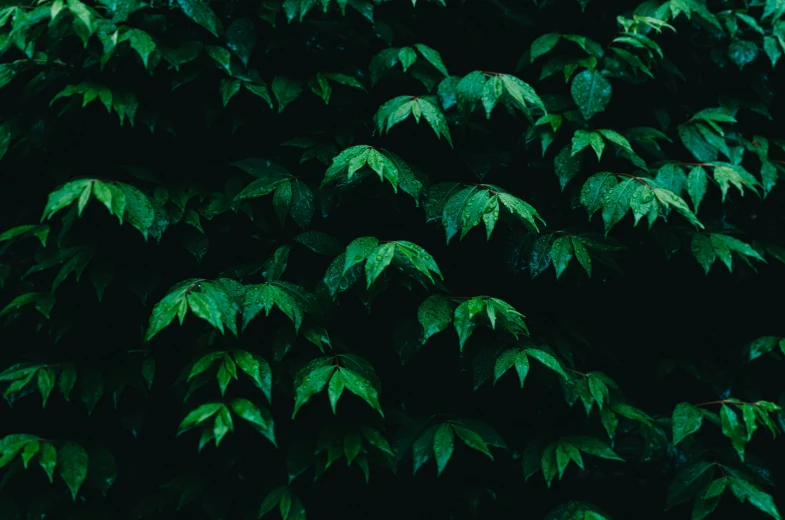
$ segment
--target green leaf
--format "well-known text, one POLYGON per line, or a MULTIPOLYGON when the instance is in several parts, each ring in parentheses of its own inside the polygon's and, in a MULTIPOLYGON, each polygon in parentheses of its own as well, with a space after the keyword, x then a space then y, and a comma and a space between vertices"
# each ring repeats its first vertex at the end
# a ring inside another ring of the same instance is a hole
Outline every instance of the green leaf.
POLYGON ((67 183, 61 187, 49 194, 46 206, 41 220, 50 219, 58 211, 68 206, 81 197, 86 193, 89 195, 91 191, 90 189, 93 181, 89 179, 83 179, 67 183))
POLYGON ((433 453, 433 446, 435 434, 439 427, 439 425, 435 425, 430 427, 416 439, 412 445, 412 449, 413 475, 416 475, 417 471, 428 461, 433 453))
POLYGON ((727 405, 723 404, 720 413, 722 433, 731 440, 733 446, 743 463, 744 460, 744 454, 747 438, 744 428, 738 419, 736 412, 727 405))
POLYGON ((551 247, 551 257, 556 273, 557 279, 560 278, 573 256, 573 250, 571 238, 568 236, 561 236, 555 239, 551 247))
POLYGON ((741 502, 748 502, 757 509, 777 520, 782 519, 777 509, 772 496, 762 491, 749 481, 739 478, 732 478, 729 482, 730 489, 733 495, 741 502))
POLYGON ((257 38, 253 23, 247 18, 237 18, 228 27, 226 33, 227 47, 235 53, 241 61, 243 65, 247 67, 251 54, 257 43, 257 38))
POLYGON ((705 194, 708 183, 708 179, 705 170, 700 166, 696 166, 691 169, 686 181, 687 187, 687 191, 692 201, 695 212, 697 215, 701 203, 705 194))
POLYGON ((472 333, 477 324, 472 319, 486 308, 486 304, 484 300, 480 298, 473 298, 463 302, 458 306, 454 312, 453 323, 459 336, 460 349, 462 351, 466 341, 472 333))
POLYGON ((212 34, 218 38, 223 31, 220 21, 208 4, 203 0, 176 0, 177 4, 186 16, 196 23, 206 29, 212 34))
POLYGON ((131 225, 142 233, 145 239, 147 239, 148 233, 154 222, 155 218, 155 212, 149 198, 142 192, 136 188, 127 184, 117 183, 125 194, 126 204, 125 218, 131 225))
POLYGON ((676 445, 688 436, 698 431, 701 427, 703 416, 699 409, 688 403, 684 402, 678 404, 675 408, 672 417, 673 444, 676 445))
POLYGON ((370 256, 379 245, 379 241, 374 237, 361 237, 349 243, 346 249, 345 259, 342 273, 344 276, 351 267, 368 259, 370 256))
POLYGON ((71 493, 73 501, 75 501, 79 490, 84 482, 88 472, 88 457, 87 453, 81 445, 73 442, 66 442, 61 445, 58 455, 57 466, 61 477, 66 484, 71 493))
POLYGON ((624 462, 624 459, 620 457, 607 445, 598 439, 586 436, 572 436, 563 438, 563 441, 567 442, 585 453, 609 460, 614 460, 624 462))
POLYGON ((572 243, 574 252, 576 258, 580 264, 584 269, 589 277, 591 277, 592 262, 588 251, 581 240, 577 237, 572 237, 572 243))
POLYGON ((26 293, 15 298, 0 311, 0 316, 6 315, 27 305, 34 305, 39 312, 48 319, 50 317, 50 313, 55 301, 52 295, 44 293, 26 293))
POLYGON ((365 265, 366 277, 366 284, 369 290, 371 286, 392 261, 396 248, 394 243, 386 243, 375 248, 371 253, 365 265))
POLYGON ((411 65, 417 60, 417 56, 414 50, 410 47, 404 47, 399 50, 398 54, 398 58, 400 62, 405 73, 411 65))
POLYGON ((333 413, 333 414, 337 414, 336 406, 337 408, 337 403, 345 387, 346 380, 343 375, 341 370, 337 370, 330 379, 328 389, 328 395, 333 413))
POLYGON ((708 485, 712 478, 716 464, 699 459, 697 461, 687 464, 680 469, 668 487, 666 505, 666 509, 671 508, 692 498, 699 490, 703 490, 708 485))
POLYGON ((454 435, 452 426, 448 423, 442 423, 436 431, 433 442, 433 448, 437 466, 437 476, 441 475, 452 455, 454 450, 454 435))
POLYGON ((644 185, 639 185, 634 190, 630 199, 629 205, 633 212, 635 220, 635 225, 637 225, 640 219, 645 216, 649 217, 650 227, 659 214, 659 207, 653 190, 644 185))
POLYGON ((433 335, 446 329, 452 321, 452 307, 447 299, 439 295, 432 295, 422 302, 418 309, 418 319, 423 328, 423 344, 433 335))
POLYGON ((290 211, 291 218, 300 228, 304 229, 310 226, 314 211, 314 195, 311 189, 303 182, 295 179, 292 183, 292 199, 290 211))
POLYGON ((775 67, 777 62, 782 55, 782 49, 776 37, 772 36, 765 36, 763 40, 763 47, 764 51, 769 58, 773 69, 775 67))
POLYGON ((563 191, 569 181, 576 177, 580 171, 582 162, 582 154, 572 154, 570 148, 566 146, 554 157, 554 169, 560 184, 562 191, 563 191))
POLYGON ((275 76, 271 85, 273 94, 278 104, 278 112, 280 112, 288 105, 300 97, 304 89, 304 85, 301 81, 283 76, 275 76))
POLYGON ((123 221, 123 216, 127 205, 125 193, 122 189, 111 184, 97 181, 92 184, 92 193, 99 202, 103 203, 109 212, 117 217, 122 226, 123 221))
POLYGON ((531 227, 536 231, 538 230, 535 219, 545 224, 545 222, 539 215, 535 208, 518 198, 506 193, 498 193, 497 196, 501 204, 523 223, 531 227))
POLYGON ((445 77, 450 76, 443 62, 440 54, 435 50, 423 44, 415 44, 414 46, 427 61, 438 71, 445 77))
POLYGON ((336 368, 332 363, 332 358, 318 358, 305 365, 297 374, 294 381, 295 397, 295 403, 292 418, 296 416, 297 411, 314 395, 322 391, 327 384, 336 368))
POLYGON ((382 417, 384 416, 378 398, 378 394, 377 390, 366 377, 352 370, 345 369, 341 369, 341 373, 343 377, 345 388, 364 400, 373 408, 378 411, 382 417))
POLYGON ((394 453, 386 439, 383 436, 378 430, 365 426, 361 426, 361 432, 369 443, 381 451, 393 457, 394 453))
POLYGON ((338 256, 344 248, 338 240, 326 233, 315 231, 306 231, 295 236, 292 240, 304 246, 310 250, 319 254, 330 256, 338 256))
POLYGON ((143 64, 146 69, 150 70, 149 62, 150 56, 156 49, 156 44, 150 35, 145 31, 138 29, 131 29, 123 33, 123 34, 119 41, 128 41, 132 49, 135 50, 141 59, 143 64))
POLYGON ((54 472, 57 462, 57 452, 54 446, 47 442, 42 442, 39 458, 39 463, 46 473, 49 480, 50 484, 53 482, 54 472))
POLYGON ((86 481, 92 487, 99 489, 105 497, 109 489, 115 482, 117 475, 117 466, 115 458, 111 452, 104 448, 98 447, 94 447, 88 452, 89 468, 86 481))
POLYGON ((728 165, 717 165, 714 169, 714 178, 720 186, 722 193, 722 201, 725 202, 726 197, 730 184, 734 185, 743 196, 745 186, 754 191, 757 191, 758 182, 750 175, 738 166, 728 165))
POLYGON ((462 222, 460 239, 462 240, 471 228, 480 224, 485 213, 486 207, 490 197, 488 191, 482 190, 474 194, 463 207, 461 218, 462 222))
POLYGON ((533 103, 541 112, 547 113, 544 103, 531 86, 514 76, 504 74, 499 75, 506 93, 513 102, 516 107, 529 117, 529 110, 528 105, 533 103))
POLYGON ((270 411, 263 407, 259 407, 249 400, 242 398, 235 398, 230 403, 230 407, 233 412, 248 423, 267 438, 276 446, 276 442, 273 427, 273 419, 270 411))
POLYGON ((262 357, 256 358, 246 351, 236 350, 233 353, 234 360, 241 371, 250 377, 255 386, 263 392, 269 402, 271 402, 272 376, 271 370, 269 365, 262 357))
POLYGON ((25 445, 21 456, 23 463, 24 468, 27 469, 29 461, 37 454, 40 448, 40 442, 30 442, 25 445))
POLYGON ((94 371, 88 371, 82 378, 80 383, 81 389, 81 399, 87 409, 88 415, 91 415, 97 403, 103 395, 105 388, 103 376, 100 372, 94 371))
POLYGON ((557 33, 548 33, 539 37, 532 42, 529 52, 530 56, 530 61, 532 62, 537 58, 544 55, 552 50, 556 45, 562 36, 557 33))
POLYGON ((632 178, 625 178, 606 192, 602 199, 603 209, 602 214, 605 225, 605 234, 607 235, 611 228, 617 223, 629 212, 632 194, 638 187, 638 182, 632 178))
POLYGON ((45 407, 52 390, 54 389, 56 376, 53 370, 49 368, 43 368, 37 372, 37 385, 42 398, 42 407, 45 407))
POLYGON ((584 118, 588 120, 595 116, 596 114, 604 111, 611 100, 612 91, 612 87, 609 81, 597 70, 589 70, 587 69, 575 76, 571 85, 571 93, 572 97, 584 118))
POLYGON ((780 338, 773 336, 765 336, 754 340, 746 345, 744 351, 744 356, 748 362, 758 358, 775 350, 780 342, 780 338))
POLYGON ((236 364, 228 355, 224 354, 222 362, 218 369, 216 376, 221 394, 223 397, 227 387, 231 379, 237 379, 236 364))
POLYGON ((483 211, 482 218, 486 228, 486 240, 490 240, 490 237, 500 216, 498 198, 497 194, 489 198, 483 211))
POLYGON ((254 181, 236 195, 234 200, 240 200, 260 197, 271 193, 280 187, 283 183, 290 183, 290 177, 288 174, 272 173, 261 173, 259 179, 254 181))
POLYGON ((28 236, 34 236, 39 239, 43 247, 46 247, 46 242, 50 229, 48 225, 20 225, 7 230, 0 235, 0 242, 11 240, 28 236))
POLYGON ((493 461, 493 457, 488 447, 486 440, 478 433, 469 428, 456 424, 452 424, 452 428, 461 440, 470 448, 485 454, 493 461))
POLYGON ((561 363, 552 355, 540 349, 528 348, 523 351, 524 353, 533 358, 561 376, 566 379, 568 378, 567 374, 562 367, 561 363))
POLYGON ((717 253, 716 253, 710 237, 700 233, 694 233, 691 243, 691 252, 696 259, 703 268, 706 276, 717 257, 717 253))
POLYGON ((607 172, 601 172, 590 177, 584 184, 581 190, 580 197, 580 202, 586 209, 590 218, 598 210, 603 207, 605 196, 619 184, 615 175, 607 172))
POLYGON ((206 403, 189 412, 180 424, 177 433, 179 435, 205 422, 212 417, 216 415, 223 406, 221 403, 206 403))
POLYGON ((288 488, 282 486, 282 487, 275 488, 268 493, 263 500, 259 510, 258 517, 262 517, 271 511, 279 504, 284 493, 288 493, 288 488))
POLYGON ((758 52, 758 47, 753 41, 734 39, 730 44, 728 48, 728 55, 731 61, 741 70, 750 63, 755 60, 758 52))
POLYGON ((219 85, 219 91, 221 95, 223 106, 225 107, 229 102, 239 91, 242 85, 239 80, 223 78, 219 85))

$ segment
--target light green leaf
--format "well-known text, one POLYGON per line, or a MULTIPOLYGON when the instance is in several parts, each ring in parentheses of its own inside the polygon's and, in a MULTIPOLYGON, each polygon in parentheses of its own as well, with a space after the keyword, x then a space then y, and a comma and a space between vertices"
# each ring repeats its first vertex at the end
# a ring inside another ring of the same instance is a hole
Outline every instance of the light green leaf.
POLYGON ((611 228, 617 223, 629 212, 631 199, 633 192, 638 188, 638 182, 632 178, 625 178, 614 186, 604 195, 602 203, 603 207, 602 215, 605 226, 605 234, 607 235, 611 228))
POLYGON ((54 446, 47 442, 42 442, 39 459, 39 463, 46 473, 49 480, 50 484, 53 482, 54 472, 57 462, 57 452, 54 446))
POLYGON ((736 412, 727 405, 723 404, 720 413, 722 433, 731 440, 733 446, 743 463, 744 460, 744 453, 747 440, 745 429, 739 421, 736 412))
POLYGON ((750 481, 739 478, 732 478, 729 483, 732 494, 741 502, 748 502, 757 509, 777 520, 781 519, 772 496, 762 491, 750 481))
POLYGON ((399 50, 398 54, 398 58, 400 61, 404 72, 406 72, 411 65, 414 64, 417 59, 417 56, 414 50, 410 47, 404 47, 399 50))
POLYGON ((75 501, 79 490, 84 482, 88 472, 88 457, 87 453, 81 445, 73 442, 65 442, 60 448, 58 455, 57 464, 61 478, 65 482, 71 493, 73 501, 75 501))
POLYGON ((374 282, 389 265, 392 261, 395 253, 395 243, 387 243, 379 246, 371 253, 365 265, 366 277, 366 284, 369 289, 374 282))
POLYGON ((448 77, 449 74, 443 62, 440 54, 435 50, 423 44, 417 44, 413 45, 427 61, 437 69, 443 76, 448 77))
POLYGON ((252 427, 261 433, 275 445, 276 443, 273 427, 273 419, 270 411, 263 407, 259 407, 249 400, 242 398, 235 398, 230 403, 231 410, 238 416, 252 425, 252 427))
POLYGON ((453 323, 459 336, 460 347, 461 352, 466 341, 472 333, 476 325, 473 318, 485 309, 485 301, 481 298, 476 297, 461 303, 454 312, 453 323))
POLYGON ((585 119, 588 120, 598 113, 604 112, 611 99, 612 91, 612 87, 610 83, 600 71, 587 69, 576 75, 572 82, 571 89, 571 93, 572 97, 585 119))
POLYGON ((297 374, 294 381, 295 395, 295 403, 292 418, 296 416, 297 411, 314 395, 322 391, 327 384, 336 368, 332 363, 332 358, 318 358, 305 365, 297 374))
POLYGON ((493 461, 493 457, 484 438, 478 433, 469 428, 456 424, 452 424, 452 427, 460 439, 470 448, 485 454, 493 461))
POLYGON ((700 233, 695 233, 691 241, 691 252, 696 259, 703 268, 706 276, 717 257, 717 253, 716 253, 710 237, 700 233))
POLYGON ((368 258, 379 245, 379 241, 374 237, 361 237, 353 241, 347 246, 346 251, 345 261, 342 272, 345 275, 348 270, 353 266, 368 259, 368 258))
POLYGON ((532 42, 529 53, 530 53, 530 61, 532 62, 537 58, 551 51, 557 44, 561 37, 560 33, 548 33, 539 37, 532 42))
POLYGON ((708 178, 704 169, 700 166, 696 166, 691 169, 686 181, 687 187, 687 191, 692 201, 696 215, 705 194, 708 183, 708 178))
POLYGON ((89 179, 83 179, 81 180, 71 181, 49 194, 48 199, 41 221, 51 218, 55 213, 71 204, 82 196, 86 192, 89 197, 90 191, 90 187, 93 181, 89 179))
POLYGON ((568 442, 585 453, 606 459, 624 462, 624 459, 620 457, 605 443, 593 437, 583 436, 571 436, 563 438, 563 441, 568 442))
POLYGON ((560 362, 552 355, 542 350, 531 348, 527 348, 523 352, 533 358, 561 376, 566 379, 569 377, 562 367, 560 362))
POLYGON ((580 202, 586 209, 590 218, 598 210, 603 207, 603 203, 607 194, 619 184, 615 175, 607 172, 601 172, 590 177, 584 184, 581 190, 580 197, 580 202))
POLYGON ((362 375, 352 370, 346 369, 341 369, 341 373, 343 377, 345 388, 364 400, 373 408, 378 411, 382 417, 384 416, 378 398, 378 391, 373 386, 369 380, 362 375))
POLYGON ((182 421, 179 426, 177 436, 203 423, 215 415, 224 406, 220 403, 206 403, 191 411, 182 421))
POLYGON ((437 466, 437 476, 441 475, 452 455, 454 450, 454 435, 452 426, 448 423, 442 423, 436 431, 433 442, 433 448, 437 466))
POLYGON ((551 247, 551 257, 556 273, 557 280, 563 273, 573 256, 573 250, 571 238, 568 236, 561 236, 555 239, 551 247))
POLYGON ((176 0, 177 4, 184 13, 193 21, 206 29, 215 36, 219 37, 223 30, 221 23, 216 15, 207 3, 203 0, 176 0))
POLYGON ((425 300, 418 308, 418 319, 423 328, 423 336, 422 343, 424 344, 430 336, 447 329, 452 320, 452 308, 448 300, 440 295, 432 295, 425 300))
POLYGON ((700 410, 689 403, 684 402, 678 404, 674 410, 672 417, 673 444, 676 445, 688 436, 698 431, 701 427, 703 416, 700 410))
POLYGON ((546 223, 540 216, 534 207, 518 198, 506 193, 497 193, 497 196, 501 204, 523 223, 531 227, 537 232, 538 228, 535 221, 538 220, 544 224, 546 223))

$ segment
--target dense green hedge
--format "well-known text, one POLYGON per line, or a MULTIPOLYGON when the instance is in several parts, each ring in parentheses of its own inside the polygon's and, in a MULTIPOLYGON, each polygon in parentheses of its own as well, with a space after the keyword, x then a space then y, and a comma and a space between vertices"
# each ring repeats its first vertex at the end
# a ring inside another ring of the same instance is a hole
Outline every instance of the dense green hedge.
POLYGON ((785 282, 785 141, 781 132, 785 6, 784 0, 647 0, 641 3, 593 0, 135 0, 2 0, 0 11, 0 318, 0 392, 0 519, 240 518, 469 518, 626 519, 781 518, 775 500, 784 462, 776 434, 785 428, 783 286, 785 282))

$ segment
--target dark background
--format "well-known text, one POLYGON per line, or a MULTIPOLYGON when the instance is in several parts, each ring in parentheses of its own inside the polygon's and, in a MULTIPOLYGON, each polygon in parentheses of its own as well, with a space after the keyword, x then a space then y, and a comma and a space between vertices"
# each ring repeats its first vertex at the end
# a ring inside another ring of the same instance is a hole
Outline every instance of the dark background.
MULTIPOLYGON (((212 278, 235 264, 262 260, 300 231, 290 220, 284 229, 275 221, 269 197, 253 201, 269 222, 269 233, 261 232, 241 214, 225 214, 202 222, 211 245, 201 264, 180 243, 191 227, 172 225, 158 243, 117 222, 93 201, 71 233, 71 242, 99 245, 99 257, 115 265, 115 278, 99 305, 88 281, 69 280, 59 288, 53 319, 71 327, 60 341, 35 329, 38 318, 31 315, 1 332, 3 367, 24 358, 72 361, 81 373, 90 368, 131 380, 114 409, 109 390, 90 417, 78 401, 78 385, 70 404, 54 393, 44 411, 34 395, 0 411, 0 433, 25 432, 108 447, 118 459, 118 479, 105 499, 88 487, 72 506, 60 481, 49 487, 39 468, 16 475, 1 492, 25 511, 53 500, 47 518, 119 518, 143 503, 172 502, 159 485, 181 474, 207 479, 206 493, 178 514, 168 505, 155 518, 234 518, 260 504, 267 489, 286 483, 284 456, 292 440, 311 438, 319 426, 337 421, 361 421, 383 427, 379 417, 355 396, 343 396, 336 419, 331 415, 325 394, 316 395, 291 422, 293 370, 317 352, 300 339, 284 362, 273 364, 277 449, 239 423, 218 449, 209 445, 197 456, 197 432, 174 438, 178 423, 189 409, 181 406, 183 387, 173 382, 195 357, 203 323, 191 317, 159 334, 149 346, 158 366, 152 391, 147 395, 138 376, 143 334, 153 304, 176 282, 189 277, 212 278)), ((626 218, 611 233, 629 249, 618 256, 623 274, 596 264, 591 280, 573 264, 558 282, 551 269, 536 278, 510 274, 504 258, 512 232, 500 225, 489 243, 479 229, 445 247, 442 227, 424 224, 424 213, 405 195, 392 199, 388 188, 370 182, 366 196, 314 221, 311 229, 326 231, 346 243, 359 236, 409 240, 429 250, 441 268, 454 295, 486 294, 504 299, 524 314, 533 337, 546 343, 574 331, 588 339, 590 347, 572 341, 582 371, 603 370, 616 380, 630 401, 655 417, 670 415, 675 403, 712 401, 729 388, 737 398, 776 400, 782 389, 781 365, 769 361, 742 367, 741 350, 747 342, 764 335, 784 335, 779 289, 784 282, 782 265, 761 265, 757 274, 737 261, 732 275, 718 262, 706 277, 684 243, 669 260, 650 232, 626 218), (657 371, 665 358, 694 364, 707 382, 681 371, 662 377, 657 371)), ((487 122, 477 113, 472 121, 488 129, 452 125, 454 151, 425 125, 406 121, 383 137, 372 135, 372 115, 380 104, 396 95, 425 93, 420 82, 392 72, 367 95, 335 85, 330 106, 308 92, 278 115, 242 91, 208 130, 204 108, 220 108, 216 85, 222 73, 201 62, 202 75, 170 95, 171 72, 150 76, 131 64, 103 75, 117 84, 132 84, 145 105, 171 121, 176 134, 118 125, 97 103, 53 119, 62 102, 49 109, 46 95, 24 100, 16 83, 3 90, 0 112, 19 111, 32 128, 44 128, 40 148, 12 150, 3 165, 1 228, 38 221, 48 193, 68 177, 91 176, 134 182, 118 165, 146 166, 168 185, 185 184, 220 192, 229 179, 250 180, 227 163, 252 156, 278 160, 316 189, 326 168, 315 160, 300 165, 298 150, 279 146, 285 140, 315 131, 355 136, 354 143, 383 145, 421 168, 432 181, 478 181, 466 163, 479 153, 509 151, 514 159, 484 177, 536 206, 552 231, 570 226, 602 233, 599 215, 588 224, 584 209, 571 209, 570 193, 600 169, 592 157, 562 195, 550 159, 569 139, 565 130, 542 159, 538 142, 527 149, 517 144, 528 123, 497 110, 487 122), (233 134, 237 116, 247 121, 233 134)), ((344 294, 328 331, 374 365, 383 383, 382 404, 388 418, 401 408, 411 415, 446 413, 481 419, 493 425, 510 446, 510 454, 494 449, 495 463, 461 445, 439 480, 432 461, 413 479, 409 460, 394 474, 374 466, 367 486, 359 469, 339 461, 314 485, 308 471, 293 484, 312 518, 469 518, 467 503, 480 496, 479 518, 541 518, 556 505, 572 499, 595 503, 615 518, 661 518, 672 467, 668 460, 639 463, 641 437, 620 435, 616 450, 630 460, 626 464, 586 457, 586 473, 573 466, 547 491, 540 473, 524 484, 519 455, 531 438, 567 434, 604 435, 595 410, 588 419, 579 404, 569 409, 555 376, 535 364, 522 391, 513 375, 473 392, 471 360, 481 348, 494 345, 492 337, 478 330, 461 355, 454 331, 433 337, 415 358, 402 367, 391 340, 395 326, 413 318, 426 293, 393 287, 375 300, 370 315, 352 292, 344 294)), ((583 14, 570 1, 537 10, 527 2, 520 8, 537 26, 517 25, 492 2, 451 3, 450 9, 399 2, 378 6, 375 16, 393 26, 395 47, 422 42, 440 51, 452 76, 482 69, 510 73, 533 39, 547 32, 579 33, 606 45, 618 31, 615 19, 628 5, 594 1, 583 14)), ((591 121, 594 128, 657 126, 652 109, 667 108, 675 125, 704 107, 716 106, 719 92, 754 95, 750 85, 781 85, 782 78, 762 55, 742 72, 710 60, 712 41, 682 18, 677 33, 657 37, 667 57, 687 76, 674 93, 662 79, 635 86, 615 79, 611 107, 591 121)), ((312 12, 303 24, 280 22, 274 31, 256 18, 260 40, 251 63, 269 80, 275 74, 304 78, 319 70, 354 72, 386 45, 372 36, 371 25, 350 8, 345 21, 312 12)), ((778 186, 765 201, 733 192, 722 206, 717 188, 711 186, 699 216, 706 222, 730 222, 755 239, 771 239, 783 230, 782 193, 778 186)), ((239 339, 217 342, 271 356, 272 339, 284 320, 275 312, 268 320, 258 318, 239 339)), ((331 260, 295 248, 284 278, 313 288, 331 260)), ((776 136, 781 106, 776 96, 770 108, 773 122, 747 111, 739 116, 739 132, 776 136)), ((783 457, 766 432, 758 432, 748 449, 779 473, 783 457)), ((538 83, 540 61, 517 74, 541 93, 570 95, 559 75, 538 83)), ((757 511, 726 496, 714 518, 757 518, 757 511)), ((170 46, 183 39, 185 18, 174 19, 156 38, 170 46)), ((226 25, 233 17, 253 14, 256 4, 237 2, 220 7, 226 25)), ((76 69, 49 86, 53 95, 66 83, 89 79, 95 72, 76 69)), ((730 442, 708 425, 700 435, 707 446, 726 448, 730 442)), ((606 152, 601 169, 626 173, 632 166, 606 152)), ((693 160, 679 142, 665 148, 670 159, 693 160)), ((190 402, 199 403, 218 396, 216 385, 208 385, 190 402)), ((19 282, 8 280, 2 303, 22 292, 19 282)), ((33 276, 35 287, 48 287, 54 271, 33 276)), ((234 381, 228 394, 247 395, 255 389, 234 381)), ((79 56, 79 42, 64 42, 63 54, 79 56)), ((667 514, 672 519, 690 518, 686 504, 667 514)), ((13 252, 22 263, 35 245, 31 242, 13 252)), ((390 420, 386 433, 391 440, 397 427, 390 420)))

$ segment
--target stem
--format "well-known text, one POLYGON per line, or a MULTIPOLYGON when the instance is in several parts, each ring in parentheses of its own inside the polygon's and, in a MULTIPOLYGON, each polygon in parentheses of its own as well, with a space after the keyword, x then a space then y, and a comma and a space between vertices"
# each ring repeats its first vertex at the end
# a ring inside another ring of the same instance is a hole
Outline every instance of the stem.
POLYGON ((693 166, 712 167, 716 167, 716 165, 710 163, 692 162, 680 162, 676 163, 673 163, 680 166, 684 165, 685 166, 693 166))
POLYGON ((616 174, 619 175, 631 178, 635 180, 643 185, 649 187, 651 190, 651 186, 647 183, 641 178, 630 174, 622 173, 616 174))
POLYGON ((465 185, 475 186, 480 187, 491 193, 495 195, 496 195, 500 193, 486 186, 487 185, 476 183, 465 183, 465 185))
POLYGON ((727 400, 717 400, 695 404, 694 406, 698 407, 705 406, 720 404, 726 404, 743 405, 747 404, 757 406, 757 403, 747 403, 739 401, 727 400))

